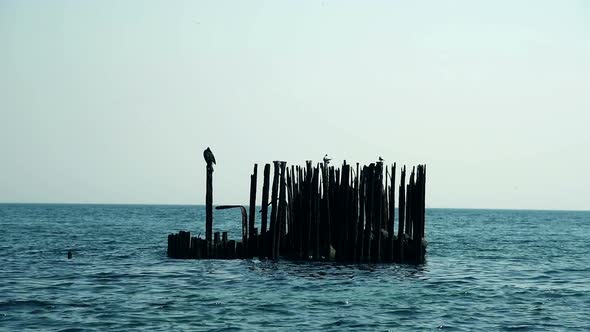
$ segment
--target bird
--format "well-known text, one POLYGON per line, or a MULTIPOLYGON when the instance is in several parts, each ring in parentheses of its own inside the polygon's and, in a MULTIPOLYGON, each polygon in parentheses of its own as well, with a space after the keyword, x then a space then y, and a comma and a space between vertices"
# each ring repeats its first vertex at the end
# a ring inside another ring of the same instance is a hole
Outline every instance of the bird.
POLYGON ((329 162, 331 161, 331 158, 328 158, 328 156, 326 153, 323 159, 323 160, 326 165, 330 163, 329 162))
POLYGON ((378 161, 382 163, 384 160, 380 155, 378 160, 380 160, 378 161))
POLYGON ((215 158, 212 152, 208 146, 206 150, 204 150, 203 155, 206 162, 208 164, 213 163, 211 164, 216 164, 215 158))

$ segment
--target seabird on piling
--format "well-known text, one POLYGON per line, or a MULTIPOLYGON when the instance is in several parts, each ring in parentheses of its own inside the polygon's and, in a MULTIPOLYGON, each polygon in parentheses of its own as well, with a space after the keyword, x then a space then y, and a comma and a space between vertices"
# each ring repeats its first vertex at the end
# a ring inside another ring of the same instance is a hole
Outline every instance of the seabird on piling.
POLYGON ((328 158, 328 156, 326 153, 323 159, 325 165, 326 163, 326 165, 330 163, 329 162, 331 161, 331 158, 328 158))
POLYGON ((208 146, 206 150, 204 150, 203 155, 206 162, 208 164, 213 163, 211 164, 216 164, 215 158, 212 152, 208 146))

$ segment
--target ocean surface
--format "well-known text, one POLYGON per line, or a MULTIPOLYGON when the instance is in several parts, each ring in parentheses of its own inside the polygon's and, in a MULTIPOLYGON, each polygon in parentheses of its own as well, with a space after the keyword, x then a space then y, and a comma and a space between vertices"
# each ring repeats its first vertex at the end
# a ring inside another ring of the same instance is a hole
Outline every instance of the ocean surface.
MULTIPOLYGON (((365 330, 395 331, 400 330, 511 330, 590 331, 590 212, 427 209, 426 234, 429 245, 425 265, 347 265, 327 263, 245 260, 222 261, 174 260, 166 258, 167 234, 182 229, 204 234, 204 206, 60 205, 34 205, 0 204, 0 331, 42 330, 69 331, 188 330, 324 330, 328 331, 365 330), (68 249, 73 250, 73 259, 67 260, 68 249)), ((229 230, 232 238, 239 238, 241 221, 239 211, 214 211, 216 231, 229 230)))

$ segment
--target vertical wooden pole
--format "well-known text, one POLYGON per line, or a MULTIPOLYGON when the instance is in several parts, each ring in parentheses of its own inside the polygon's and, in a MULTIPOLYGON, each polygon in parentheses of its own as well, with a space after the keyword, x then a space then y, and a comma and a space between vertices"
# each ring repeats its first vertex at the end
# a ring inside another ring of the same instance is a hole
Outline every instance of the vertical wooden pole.
POLYGON ((321 248, 321 252, 320 256, 329 261, 330 251, 330 226, 331 220, 330 199, 329 190, 330 192, 329 168, 326 162, 322 166, 322 201, 321 199, 322 207, 321 232, 321 242, 320 244, 321 248))
POLYGON ((399 257, 398 261, 403 263, 404 259, 404 236, 405 214, 405 190, 406 186, 405 181, 406 171, 406 167, 404 166, 401 171, 399 191, 399 198, 398 211, 399 215, 398 226, 398 253, 399 257))
POLYGON ((288 248, 288 252, 286 252, 287 256, 291 254, 293 246, 293 215, 294 211, 293 204, 293 171, 294 167, 292 166, 290 171, 288 167, 286 168, 287 174, 287 198, 288 202, 287 207, 287 223, 286 242, 284 246, 288 248))
POLYGON ((263 174, 262 204, 261 209, 261 227, 260 242, 259 257, 261 258, 266 257, 268 251, 267 230, 267 221, 269 192, 270 164, 265 164, 263 174))
POLYGON ((298 206, 297 227, 296 233, 297 235, 297 249, 296 256, 300 259, 305 258, 304 251, 304 246, 305 230, 307 219, 307 215, 305 198, 306 192, 306 185, 304 175, 304 171, 303 167, 298 167, 298 183, 297 187, 298 193, 297 208, 298 206))
POLYGON ((320 231, 321 227, 320 220, 321 222, 320 201, 321 192, 320 175, 320 167, 318 163, 315 169, 313 182, 314 200, 313 204, 314 206, 314 218, 313 222, 314 226, 313 233, 314 231, 314 240, 313 251, 314 259, 319 259, 321 255, 320 252, 320 231))
POLYGON ((381 262, 381 245, 383 222, 383 185, 382 178, 383 170, 382 166, 383 166, 382 162, 378 162, 376 165, 375 188, 375 210, 374 227, 375 225, 374 234, 376 242, 375 251, 373 255, 375 262, 381 262))
POLYGON ((365 201, 366 203, 365 195, 366 179, 367 167, 364 165, 360 175, 359 192, 359 219, 357 227, 357 261, 363 261, 364 257, 364 240, 365 206, 365 201))
POLYGON ((426 176, 426 165, 423 165, 422 188, 422 206, 423 210, 422 221, 422 228, 421 226, 422 233, 421 235, 423 239, 425 236, 425 196, 426 176))
POLYGON ((215 232, 214 235, 214 243, 213 258, 218 259, 220 258, 220 249, 221 245, 220 234, 219 232, 215 232))
POLYGON ((285 224, 286 222, 286 170, 286 162, 280 162, 280 185, 279 192, 278 213, 276 218, 277 224, 274 229, 274 233, 273 237, 274 241, 274 246, 273 259, 277 259, 279 257, 281 244, 283 241, 285 224))
POLYGON ((371 250, 372 242, 372 227, 374 211, 374 175, 375 165, 370 163, 366 175, 366 185, 367 199, 365 208, 366 210, 366 215, 364 243, 364 261, 370 261, 372 252, 371 250))
POLYGON ((326 248, 327 254, 325 257, 329 260, 334 259, 331 249, 335 247, 337 238, 335 230, 337 226, 337 217, 336 195, 337 187, 335 177, 335 170, 333 166, 328 168, 328 182, 329 182, 327 195, 328 197, 329 223, 327 226, 327 241, 326 248))
POLYGON ((272 185, 271 202, 270 233, 270 237, 269 241, 270 245, 270 250, 267 256, 271 258, 276 249, 275 248, 277 240, 274 234, 277 227, 278 207, 278 200, 279 178, 279 174, 280 170, 278 161, 273 161, 274 168, 273 181, 272 185))
POLYGON ((350 247, 350 258, 352 262, 357 261, 357 257, 358 249, 357 251, 358 241, 358 235, 359 213, 359 163, 356 163, 356 170, 355 175, 353 180, 352 201, 352 219, 349 243, 350 247))
POLYGON ((223 232, 222 233, 222 238, 221 245, 222 251, 221 258, 227 259, 228 258, 232 258, 228 256, 228 233, 229 232, 225 231, 223 232))
POLYGON ((213 166, 212 162, 207 162, 207 168, 206 191, 206 228, 207 256, 211 255, 211 251, 213 236, 213 210, 212 206, 213 194, 213 166))
POLYGON ((395 218, 395 201, 396 179, 396 163, 394 163, 391 169, 391 185, 389 201, 389 219, 390 217, 389 224, 389 250, 388 261, 394 261, 395 242, 394 244, 395 226, 394 220, 395 218))
POLYGON ((253 173, 251 176, 250 190, 249 215, 249 236, 248 241, 249 257, 253 257, 257 249, 256 236, 255 232, 256 202, 256 198, 257 176, 257 165, 255 163, 253 173))
POLYGON ((410 175, 409 185, 408 183, 409 188, 407 194, 407 200, 406 205, 409 209, 407 213, 406 219, 408 220, 407 228, 408 240, 408 253, 412 261, 415 261, 416 253, 415 246, 412 245, 415 238, 414 234, 415 230, 416 210, 416 202, 415 197, 416 197, 415 174, 415 166, 414 166, 410 175))
POLYGON ((311 244, 312 222, 313 218, 312 213, 312 188, 313 176, 312 161, 308 160, 306 163, 306 181, 305 185, 306 194, 305 198, 306 212, 306 225, 305 229, 304 250, 304 255, 305 259, 309 259, 311 248, 312 248, 311 244))
POLYGON ((342 168, 341 177, 339 188, 338 200, 339 204, 338 209, 339 213, 337 245, 336 252, 336 261, 344 261, 348 258, 346 254, 349 222, 350 217, 348 213, 348 203, 350 170, 350 166, 344 161, 342 168))

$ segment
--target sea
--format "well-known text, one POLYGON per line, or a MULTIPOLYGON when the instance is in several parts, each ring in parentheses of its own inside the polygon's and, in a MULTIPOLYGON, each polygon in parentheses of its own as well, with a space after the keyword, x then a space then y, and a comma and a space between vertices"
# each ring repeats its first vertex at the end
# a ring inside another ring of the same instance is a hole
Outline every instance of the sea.
MULTIPOLYGON (((239 331, 344 331, 419 331, 436 330, 459 331, 487 330, 500 331, 590 331, 590 212, 505 210, 426 209, 426 237, 428 244, 425 265, 375 264, 350 264, 248 260, 177 260, 166 258, 167 234, 183 230, 204 236, 205 206, 0 204, 0 331, 239 331), (66 257, 69 250, 74 254, 71 260, 66 257)), ((240 239, 241 219, 239 210, 214 211, 214 231, 229 231, 231 238, 240 239)))

